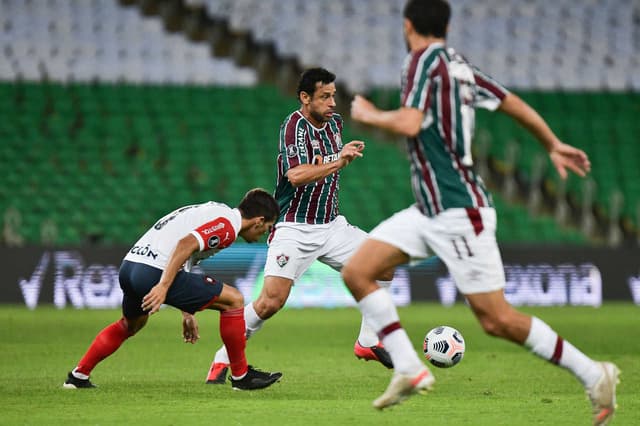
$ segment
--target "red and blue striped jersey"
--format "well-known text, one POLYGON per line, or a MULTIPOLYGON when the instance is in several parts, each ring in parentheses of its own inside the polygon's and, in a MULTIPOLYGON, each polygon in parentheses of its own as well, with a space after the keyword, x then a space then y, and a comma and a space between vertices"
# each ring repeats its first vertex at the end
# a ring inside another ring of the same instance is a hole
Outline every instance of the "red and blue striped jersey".
POLYGON ((475 108, 497 109, 508 92, 504 87, 480 71, 452 49, 448 49, 441 43, 434 43, 423 50, 410 53, 405 60, 402 71, 401 106, 416 108, 424 112, 424 119, 418 136, 408 138, 408 151, 411 165, 412 187, 418 207, 426 216, 434 216, 448 208, 478 208, 492 205, 491 197, 482 180, 473 169, 471 145, 475 124, 475 108))
POLYGON ((277 159, 278 175, 275 195, 280 207, 280 216, 277 222, 292 222, 314 224, 322 224, 330 222, 338 215, 338 197, 340 172, 338 171, 318 181, 297 187, 293 187, 286 176, 287 171, 301 164, 313 164, 316 157, 321 156, 324 163, 337 160, 342 146, 341 138, 343 123, 340 115, 334 114, 330 121, 326 122, 322 128, 316 128, 304 117, 300 111, 295 111, 286 118, 280 127, 279 146, 279 153, 277 159))

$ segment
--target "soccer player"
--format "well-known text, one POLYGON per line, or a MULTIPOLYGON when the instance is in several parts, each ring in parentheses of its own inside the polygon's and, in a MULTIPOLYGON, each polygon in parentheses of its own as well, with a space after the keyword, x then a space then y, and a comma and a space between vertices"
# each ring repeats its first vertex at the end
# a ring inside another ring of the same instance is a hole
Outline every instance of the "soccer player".
MULTIPOLYGON (((280 207, 279 218, 270 237, 266 263, 264 269, 264 284, 258 299, 246 305, 244 312, 248 337, 260 329, 265 321, 271 317, 283 307, 296 280, 317 260, 339 270, 365 239, 367 233, 348 223, 344 216, 339 214, 338 201, 340 170, 362 155, 365 146, 364 142, 355 140, 343 145, 341 136, 343 123, 341 117, 335 111, 335 74, 321 68, 312 68, 302 73, 298 84, 297 93, 301 107, 287 116, 280 128, 279 153, 277 159, 277 186, 275 195, 280 207)), ((354 348, 355 356, 361 359, 378 361, 389 368, 393 368, 388 354, 381 345, 376 334, 363 321, 354 348)), ((225 382, 229 361, 226 348, 222 347, 216 354, 207 377, 207 383, 216 384, 225 382)), ((393 268, 380 273, 377 278, 384 281, 381 285, 388 286, 393 276, 393 268)))
POLYGON ((381 409, 398 403, 415 392, 431 388, 435 379, 417 355, 400 323, 397 312, 387 292, 380 290, 374 279, 381 273, 415 258, 423 258, 435 253, 445 262, 457 285, 486 333, 524 346, 540 357, 569 370, 584 386, 592 404, 594 424, 605 424, 613 414, 615 407, 615 390, 620 370, 612 363, 593 360, 560 336, 541 319, 521 313, 509 305, 504 295, 505 279, 501 257, 496 241, 496 213, 484 184, 473 168, 470 147, 474 125, 474 109, 478 107, 501 111, 514 119, 532 133, 548 152, 551 161, 562 178, 566 178, 568 169, 583 177, 590 169, 590 162, 584 152, 560 141, 540 116, 529 105, 472 65, 444 43, 451 9, 445 0, 409 0, 404 9, 403 29, 409 52, 402 69, 401 104, 399 109, 384 112, 359 95, 352 100, 351 113, 355 120, 406 136, 411 165, 412 185, 416 203, 379 224, 342 270, 342 275, 366 319, 379 334, 393 361, 395 372, 388 388, 372 405, 381 409))
POLYGON ((137 242, 124 258, 119 273, 119 280, 123 293, 122 309, 123 317, 105 328, 97 336, 74 370, 69 373, 63 388, 94 388, 88 377, 96 365, 117 350, 123 342, 144 327, 150 315, 158 311, 163 302, 182 310, 184 342, 194 344, 199 339, 198 328, 194 313, 204 309, 214 309, 220 311, 220 335, 229 351, 232 389, 248 390, 265 388, 279 380, 282 374, 263 372, 248 366, 245 354, 246 343, 243 310, 244 303, 242 295, 238 290, 211 277, 189 272, 195 263, 231 245, 239 236, 248 242, 256 241, 270 230, 278 216, 279 211, 277 201, 263 189, 253 189, 246 194, 236 209, 223 204, 212 202, 181 207, 158 220, 137 242))

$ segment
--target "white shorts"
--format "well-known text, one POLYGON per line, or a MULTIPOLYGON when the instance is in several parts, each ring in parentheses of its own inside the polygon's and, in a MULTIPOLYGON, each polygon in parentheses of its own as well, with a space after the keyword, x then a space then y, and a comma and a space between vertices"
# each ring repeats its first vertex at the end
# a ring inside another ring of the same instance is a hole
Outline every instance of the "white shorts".
POLYGON ((431 255, 430 250, 445 263, 460 292, 464 294, 480 293, 498 290, 505 287, 505 278, 502 260, 495 237, 496 227, 496 213, 494 208, 467 209, 461 208, 449 209, 434 217, 424 216, 415 205, 393 215, 370 232, 370 238, 384 242, 400 249, 414 259, 422 259, 431 255))
POLYGON ((366 232, 348 223, 344 216, 339 216, 327 224, 314 225, 298 223, 282 222, 277 224, 275 233, 269 244, 264 271, 264 276, 276 276, 296 280, 309 268, 314 261, 318 260, 330 266, 338 272, 356 250, 367 238, 366 232))

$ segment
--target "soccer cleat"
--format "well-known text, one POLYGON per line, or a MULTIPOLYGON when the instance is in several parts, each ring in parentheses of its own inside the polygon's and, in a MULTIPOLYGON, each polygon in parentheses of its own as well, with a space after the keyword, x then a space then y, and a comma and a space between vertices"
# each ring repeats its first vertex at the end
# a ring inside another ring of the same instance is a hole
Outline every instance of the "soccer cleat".
POLYGON ((218 363, 214 362, 211 366, 207 377, 206 384, 224 384, 226 381, 229 364, 223 363, 218 363))
POLYGON ((435 379, 428 369, 425 367, 416 374, 411 375, 396 373, 393 376, 389 385, 383 394, 372 403, 374 407, 381 410, 400 403, 407 399, 412 395, 416 393, 425 393, 433 388, 435 379))
POLYGON ((355 356, 359 359, 363 359, 367 361, 371 360, 379 362, 389 369, 393 369, 393 363, 389 354, 381 343, 379 343, 375 346, 367 347, 362 346, 357 340, 354 346, 354 352, 355 356))
POLYGON ((63 384, 63 388, 68 389, 94 388, 98 387, 92 383, 91 383, 89 379, 81 379, 77 378, 69 371, 67 380, 63 384))
POLYGON ((249 366, 246 375, 241 379, 235 379, 232 377, 229 379, 234 390, 255 390, 265 388, 278 381, 282 377, 282 373, 278 372, 271 373, 267 372, 263 372, 253 368, 252 366, 249 366))
POLYGON ((609 362, 600 362, 599 364, 603 372, 601 377, 591 388, 587 389, 587 394, 592 404, 593 420, 593 426, 599 426, 606 425, 613 416, 616 408, 616 386, 619 382, 619 377, 620 371, 617 366, 609 362))

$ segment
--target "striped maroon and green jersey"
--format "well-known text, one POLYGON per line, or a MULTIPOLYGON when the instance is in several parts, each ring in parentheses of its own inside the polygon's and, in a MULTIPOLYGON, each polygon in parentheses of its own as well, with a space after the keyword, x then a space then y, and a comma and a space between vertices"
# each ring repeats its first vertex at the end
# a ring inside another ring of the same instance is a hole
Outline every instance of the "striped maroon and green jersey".
POLYGON ((304 117, 300 111, 295 111, 286 118, 280 127, 277 184, 275 195, 280 207, 280 216, 277 222, 293 222, 313 224, 322 224, 330 222, 338 215, 338 197, 340 172, 338 171, 318 181, 297 187, 293 187, 286 176, 287 171, 301 164, 313 164, 316 157, 321 155, 323 163, 337 161, 342 145, 341 137, 343 124, 340 115, 334 114, 330 121, 326 122, 322 128, 316 128, 304 117))
POLYGON ((402 71, 401 106, 416 108, 424 112, 424 119, 419 134, 415 137, 408 138, 408 151, 411 165, 412 187, 418 207, 426 216, 433 216, 449 208, 478 208, 492 205, 491 197, 482 180, 474 171, 471 153, 471 144, 475 123, 475 108, 497 109, 508 92, 505 88, 472 65, 452 49, 446 47, 441 43, 435 43, 422 50, 410 53, 405 60, 402 71))

